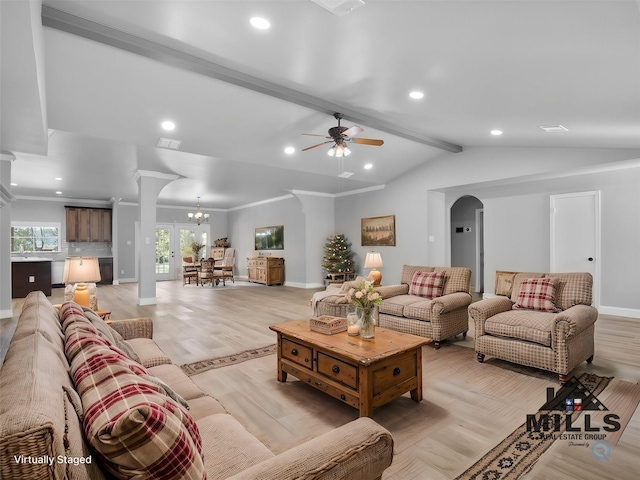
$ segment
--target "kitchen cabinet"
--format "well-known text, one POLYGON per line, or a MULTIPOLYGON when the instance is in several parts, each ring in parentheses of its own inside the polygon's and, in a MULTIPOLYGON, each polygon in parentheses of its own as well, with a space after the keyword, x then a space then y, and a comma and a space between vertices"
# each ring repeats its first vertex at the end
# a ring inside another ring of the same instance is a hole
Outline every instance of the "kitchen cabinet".
POLYGON ((37 261, 11 261, 12 273, 12 298, 25 298, 30 292, 40 290, 47 296, 51 296, 51 260, 39 260, 37 261))
POLYGON ((67 242, 112 242, 112 213, 111 209, 107 209, 76 207, 66 206, 66 238, 67 242))
POLYGON ((101 279, 99 284, 113 284, 113 258, 109 257, 99 257, 99 267, 101 279))

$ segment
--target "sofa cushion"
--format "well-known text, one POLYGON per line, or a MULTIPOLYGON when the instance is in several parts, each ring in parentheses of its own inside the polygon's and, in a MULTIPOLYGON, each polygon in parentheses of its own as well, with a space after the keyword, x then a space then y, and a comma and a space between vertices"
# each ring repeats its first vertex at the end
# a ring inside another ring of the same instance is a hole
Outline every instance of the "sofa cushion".
POLYGON ((105 467, 110 473, 121 478, 200 479, 205 477, 200 434, 193 418, 173 400, 164 395, 162 388, 131 372, 128 363, 114 359, 113 351, 101 345, 86 345, 74 359, 71 366, 71 374, 82 400, 84 412, 84 429, 89 443, 100 456, 105 467))
POLYGON ((432 312, 431 308, 432 304, 432 299, 427 299, 420 297, 415 297, 416 301, 405 306, 403 313, 403 317, 410 318, 425 321, 431 321, 432 317, 432 312))
POLYGON ((227 414, 216 414, 207 416, 199 420, 197 424, 202 436, 204 452, 204 462, 208 480, 226 479, 274 456, 259 440, 248 432, 235 418, 227 414))
POLYGON ((592 293, 593 279, 590 273, 584 272, 576 273, 548 273, 547 277, 557 279, 558 283, 556 298, 556 306, 563 310, 570 308, 575 305, 585 305, 590 306, 592 303, 592 293))
POLYGON ((431 321, 431 308, 432 300, 414 295, 407 295, 399 295, 384 300, 379 307, 379 313, 401 317, 407 317, 427 321, 431 321))
POLYGON ((133 338, 126 341, 132 346, 132 347, 140 359, 139 363, 141 363, 144 367, 148 368, 159 365, 172 363, 171 359, 165 354, 155 342, 154 340, 147 338, 133 338))
POLYGON ((445 271, 445 275, 444 286, 442 296, 458 292, 469 293, 471 277, 471 269, 464 267, 434 267, 435 272, 445 271))
POLYGON ((413 276, 409 288, 409 295, 414 295, 431 299, 441 296, 443 291, 445 274, 445 271, 435 272, 428 272, 416 271, 413 276))
POLYGON ((555 305, 558 280, 551 278, 531 278, 521 281, 518 297, 513 307, 515 309, 529 309, 547 312, 559 312, 555 305))
MULTIPOLYGON (((200 419, 213 414, 224 414, 228 413, 219 401, 208 395, 206 395, 201 397, 195 398, 188 401, 189 407, 189 413, 196 422, 197 424, 200 419)), ((202 447, 206 449, 206 445, 202 447)))
POLYGON ((189 402, 190 400, 204 396, 206 393, 199 388, 186 374, 181 368, 174 364, 164 364, 148 368, 153 375, 165 381, 172 389, 189 402))
POLYGON ((490 335, 518 339, 537 343, 549 347, 551 346, 551 334, 554 323, 555 313, 537 311, 526 309, 512 310, 494 315, 487 319, 485 323, 485 332, 490 335))
POLYGON ((20 318, 12 337, 13 340, 19 340, 36 333, 41 335, 51 343, 62 348, 64 337, 61 328, 57 309, 49 302, 41 291, 33 291, 28 294, 24 301, 20 318))

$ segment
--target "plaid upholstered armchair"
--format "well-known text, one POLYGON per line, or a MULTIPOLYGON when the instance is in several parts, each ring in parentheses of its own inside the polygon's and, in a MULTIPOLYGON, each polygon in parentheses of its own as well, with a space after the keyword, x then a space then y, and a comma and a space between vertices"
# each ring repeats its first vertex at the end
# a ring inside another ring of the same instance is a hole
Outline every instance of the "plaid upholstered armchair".
POLYGON ((482 363, 487 355, 508 361, 557 373, 561 383, 565 383, 570 372, 583 361, 591 363, 594 353, 594 325, 598 315, 597 309, 592 306, 592 276, 588 273, 515 273, 510 283, 513 287, 502 295, 471 304, 468 309, 475 326, 475 349, 478 361, 482 363))

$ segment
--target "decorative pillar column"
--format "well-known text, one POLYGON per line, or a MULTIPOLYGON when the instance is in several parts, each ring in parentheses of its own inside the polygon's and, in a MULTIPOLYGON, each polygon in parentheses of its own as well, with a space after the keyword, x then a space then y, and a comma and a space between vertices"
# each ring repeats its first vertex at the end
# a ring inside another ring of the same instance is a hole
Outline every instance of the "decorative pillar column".
POLYGON ((15 160, 15 156, 9 152, 2 151, 0 154, 0 284, 3 286, 0 289, 0 318, 9 318, 13 316, 11 298, 12 286, 11 271, 12 273, 11 258, 11 204, 15 199, 10 190, 11 176, 11 162, 15 160))
POLYGON ((138 170, 135 175, 138 186, 138 213, 139 235, 138 270, 138 292, 137 305, 148 305, 157 304, 156 291, 156 276, 155 272, 156 254, 156 200, 161 190, 169 183, 179 178, 178 175, 142 170, 138 170))

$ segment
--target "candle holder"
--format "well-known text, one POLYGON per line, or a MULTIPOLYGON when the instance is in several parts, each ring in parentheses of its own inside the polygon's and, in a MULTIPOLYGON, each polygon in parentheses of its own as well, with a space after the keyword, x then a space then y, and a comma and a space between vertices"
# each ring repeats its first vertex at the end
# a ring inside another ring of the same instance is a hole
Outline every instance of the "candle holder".
POLYGON ((360 336, 360 328, 359 319, 356 310, 356 306, 349 306, 347 309, 347 332, 349 336, 360 336))

